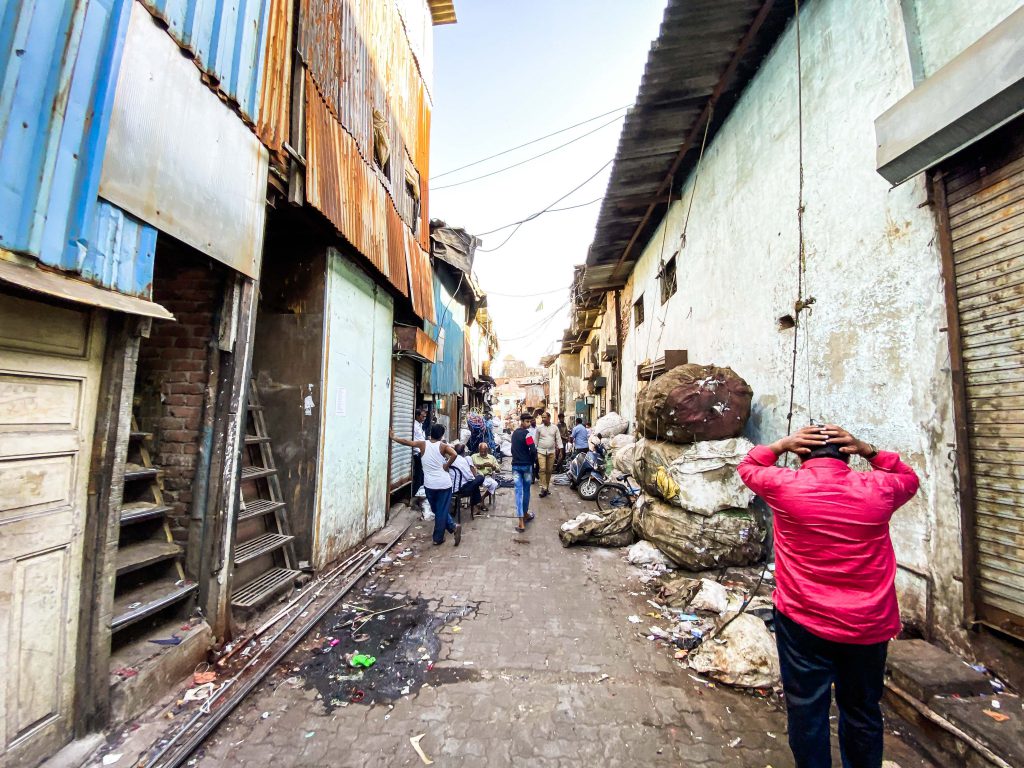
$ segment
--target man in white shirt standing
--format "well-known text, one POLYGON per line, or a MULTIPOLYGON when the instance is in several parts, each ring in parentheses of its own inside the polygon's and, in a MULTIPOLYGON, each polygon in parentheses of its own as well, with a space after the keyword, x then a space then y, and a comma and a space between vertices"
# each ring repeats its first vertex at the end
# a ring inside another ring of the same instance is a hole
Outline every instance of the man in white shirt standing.
MULTIPOLYGON (((415 496, 423 485, 423 477, 422 458, 419 449, 414 447, 413 450, 413 475, 411 492, 413 496, 414 502, 418 508, 420 505, 419 497, 415 496)), ((426 435, 424 426, 426 419, 426 410, 419 407, 416 411, 413 426, 413 442, 426 442, 426 435)))
POLYGON ((556 425, 552 424, 550 414, 546 412, 542 414, 542 423, 536 428, 536 435, 539 469, 539 482, 541 489, 539 495, 542 498, 549 495, 549 488, 560 441, 560 430, 556 425))

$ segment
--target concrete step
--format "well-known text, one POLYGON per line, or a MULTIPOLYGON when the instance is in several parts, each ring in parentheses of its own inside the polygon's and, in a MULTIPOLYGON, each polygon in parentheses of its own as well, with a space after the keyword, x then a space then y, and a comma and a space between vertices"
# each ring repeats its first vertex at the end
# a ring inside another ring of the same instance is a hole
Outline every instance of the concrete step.
POLYGON ((928 702, 932 696, 943 694, 948 695, 973 696, 992 693, 993 689, 987 676, 971 667, 958 657, 923 640, 893 640, 889 645, 887 660, 887 671, 895 684, 922 702, 928 702))

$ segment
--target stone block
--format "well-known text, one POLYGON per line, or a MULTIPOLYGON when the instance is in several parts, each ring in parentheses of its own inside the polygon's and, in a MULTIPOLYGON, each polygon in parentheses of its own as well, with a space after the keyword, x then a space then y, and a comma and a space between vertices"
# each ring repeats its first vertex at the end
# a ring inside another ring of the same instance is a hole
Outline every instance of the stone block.
POLYGON ((992 692, 989 679, 969 666, 956 656, 922 640, 894 640, 889 646, 886 666, 894 684, 922 702, 928 702, 934 695, 975 696, 992 692))

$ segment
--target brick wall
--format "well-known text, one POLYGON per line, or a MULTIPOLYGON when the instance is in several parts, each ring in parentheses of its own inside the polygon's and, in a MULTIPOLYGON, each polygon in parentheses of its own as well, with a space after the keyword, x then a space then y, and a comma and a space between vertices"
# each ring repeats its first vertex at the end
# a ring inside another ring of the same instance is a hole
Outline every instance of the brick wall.
POLYGON ((187 543, 192 491, 197 466, 200 431, 210 374, 209 361, 215 318, 223 293, 223 274, 202 256, 161 250, 158 246, 153 286, 154 300, 172 312, 177 321, 154 321, 150 337, 141 341, 136 387, 137 411, 142 429, 153 433, 152 462, 164 470, 164 501, 173 508, 169 518, 175 540, 187 543))

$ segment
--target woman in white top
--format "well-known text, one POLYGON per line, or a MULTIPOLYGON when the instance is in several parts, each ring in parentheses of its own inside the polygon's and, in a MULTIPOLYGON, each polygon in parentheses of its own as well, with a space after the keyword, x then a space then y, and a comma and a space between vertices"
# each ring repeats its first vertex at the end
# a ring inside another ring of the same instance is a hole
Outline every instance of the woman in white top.
POLYGON ((457 455, 451 447, 442 441, 446 428, 440 424, 433 424, 430 429, 430 438, 426 440, 408 440, 397 437, 391 432, 391 439, 396 442, 419 450, 421 454, 424 488, 427 500, 435 516, 433 539, 435 545, 443 544, 446 530, 453 533, 455 546, 461 543, 461 525, 456 525, 450 515, 452 495, 452 480, 448 472, 457 455))

